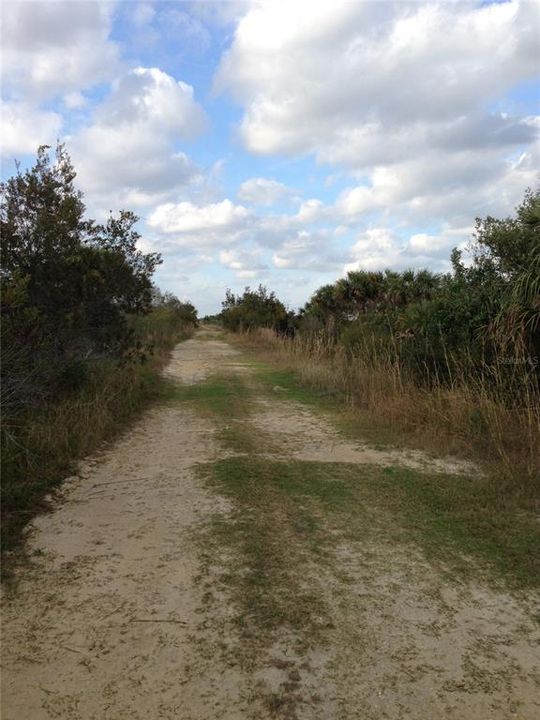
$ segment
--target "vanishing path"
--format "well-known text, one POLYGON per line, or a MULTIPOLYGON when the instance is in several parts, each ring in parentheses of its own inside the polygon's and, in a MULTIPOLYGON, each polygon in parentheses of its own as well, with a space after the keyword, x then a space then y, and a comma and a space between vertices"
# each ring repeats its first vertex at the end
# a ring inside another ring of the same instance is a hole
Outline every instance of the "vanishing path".
MULTIPOLYGON (((535 719, 540 717, 539 631, 524 602, 481 583, 452 582, 413 545, 388 542, 396 534, 383 507, 357 508, 370 532, 355 535, 343 521, 345 505, 333 511, 327 489, 354 465, 422 467, 424 458, 345 442, 323 418, 279 393, 260 393, 250 363, 216 334, 203 330, 176 349, 166 373, 195 393, 192 399, 186 391, 148 412, 124 437, 82 465, 78 475, 67 480, 55 511, 36 519, 29 537, 33 563, 22 569, 15 590, 5 598, 2 670, 2 720, 109 720, 286 718, 379 720, 451 718, 457 720, 535 719), (231 385, 230 410, 217 384, 195 394, 216 373, 231 385), (227 492, 206 479, 202 467, 231 483, 227 492), (243 387, 249 412, 234 400, 235 385, 243 387), (281 496, 281 473, 286 474, 296 473, 281 496), (248 482, 249 498, 238 495, 239 482, 248 482)), ((431 462, 431 469, 456 470, 449 463, 431 462)))

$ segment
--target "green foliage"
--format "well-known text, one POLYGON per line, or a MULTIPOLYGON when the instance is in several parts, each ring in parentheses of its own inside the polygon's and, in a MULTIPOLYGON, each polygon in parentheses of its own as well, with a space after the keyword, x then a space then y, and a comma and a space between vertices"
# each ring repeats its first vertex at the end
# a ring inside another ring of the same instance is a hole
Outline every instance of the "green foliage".
POLYGON ((47 147, 40 147, 35 165, 24 173, 19 172, 1 185, 0 219, 2 250, 2 340, 4 349, 2 373, 4 395, 9 407, 20 406, 57 391, 69 366, 90 362, 104 357, 121 358, 128 354, 135 342, 128 323, 128 315, 146 313, 151 309, 153 272, 160 260, 159 254, 144 254, 137 249, 138 234, 134 228, 138 217, 123 210, 118 217, 111 216, 105 225, 85 219, 82 195, 74 187, 75 171, 63 147, 59 145, 52 160, 47 147))
POLYGON ((326 285, 317 290, 305 307, 301 310, 299 324, 301 331, 305 333, 315 333, 335 342, 339 339, 349 349, 359 346, 366 346, 366 339, 375 336, 387 335, 390 329, 397 331, 400 314, 408 305, 432 298, 438 290, 443 278, 426 270, 416 271, 410 270, 400 273, 390 271, 374 272, 360 270, 349 272, 347 276, 339 280, 334 285, 326 285))
POLYGON ((152 302, 152 306, 155 311, 169 312, 179 324, 194 327, 198 327, 198 314, 196 309, 192 303, 188 301, 184 302, 180 301, 172 292, 162 292, 158 289, 154 287, 152 302))
POLYGON ((499 305, 498 312, 489 329, 506 345, 516 344, 521 352, 528 352, 533 355, 540 353, 540 189, 534 193, 528 190, 522 203, 517 209, 516 218, 496 219, 489 217, 484 220, 477 219, 476 226, 475 242, 472 247, 474 254, 474 267, 490 273, 499 279, 499 305))
POLYGON ((197 312, 190 303, 182 303, 171 294, 161 295, 152 285, 152 276, 161 259, 157 253, 143 253, 136 247, 140 236, 135 228, 138 217, 125 210, 101 224, 86 218, 82 195, 74 186, 76 173, 63 146, 58 145, 52 157, 47 146, 39 148, 35 165, 0 184, 2 363, 2 426, 3 514, 6 537, 15 537, 41 497, 66 472, 72 459, 93 448, 121 420, 144 401, 156 380, 141 363, 154 353, 159 357, 197 323, 197 312))
POLYGON ((250 330, 257 328, 270 328, 280 332, 286 332, 289 326, 291 315, 283 304, 277 298, 274 292, 270 292, 261 284, 256 291, 246 287, 243 295, 235 296, 231 291, 227 289, 226 297, 222 304, 221 322, 226 329, 236 332, 250 330))
POLYGON ((477 220, 474 238, 468 249, 468 262, 464 264, 461 251, 455 249, 451 254, 452 272, 444 275, 434 274, 427 270, 396 272, 388 270, 381 272, 355 271, 333 284, 320 287, 299 314, 297 325, 302 336, 316 337, 332 344, 342 344, 350 353, 366 355, 385 349, 386 355, 394 357, 420 381, 449 379, 458 367, 462 374, 465 365, 472 369, 485 365, 507 364, 508 374, 513 364, 527 365, 533 374, 540 354, 540 191, 528 191, 514 218, 477 220))
POLYGON ((151 309, 148 313, 129 316, 128 323, 134 339, 138 347, 136 355, 140 358, 156 353, 167 352, 171 346, 185 338, 188 333, 198 326, 197 309, 189 302, 182 302, 171 293, 163 293, 154 287, 152 295, 152 302, 151 309))

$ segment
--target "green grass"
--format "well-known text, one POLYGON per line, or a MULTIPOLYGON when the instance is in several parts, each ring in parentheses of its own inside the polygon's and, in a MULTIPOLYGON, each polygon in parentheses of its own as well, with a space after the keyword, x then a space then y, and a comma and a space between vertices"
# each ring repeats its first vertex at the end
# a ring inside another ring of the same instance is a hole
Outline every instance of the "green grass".
POLYGON ((288 567, 295 566, 291 559, 295 543, 301 541, 305 551, 322 558, 331 539, 337 536, 328 529, 337 530, 341 536, 356 541, 371 537, 392 547, 412 542, 418 544, 428 559, 438 563, 441 568, 459 576, 468 577, 480 573, 498 580, 505 579, 509 586, 517 589, 540 585, 540 563, 537 550, 540 545, 540 527, 533 517, 517 514, 499 506, 497 497, 483 479, 425 473, 399 467, 379 467, 363 465, 317 463, 296 461, 278 462, 247 457, 236 457, 221 461, 203 471, 219 490, 234 501, 236 510, 235 523, 226 525, 253 570, 253 581, 263 585, 266 593, 275 580, 272 576, 286 557, 288 567))
MULTIPOLYGON (((275 547, 273 527, 281 526, 285 518, 288 533, 296 534, 296 527, 306 528, 305 540, 315 536, 318 540, 309 552, 324 548, 327 536, 320 531, 321 523, 335 524, 352 538, 365 537, 366 527, 374 529, 376 518, 386 536, 393 544, 416 542, 428 557, 450 572, 464 577, 481 571, 497 580, 505 579, 510 587, 523 588, 540 585, 540 526, 533 514, 519 511, 510 494, 507 498, 489 475, 461 476, 416 471, 402 467, 381 467, 361 465, 304 463, 299 461, 277 462, 256 456, 261 452, 277 455, 276 440, 253 427, 250 418, 255 409, 254 401, 257 397, 276 398, 276 386, 280 388, 279 397, 302 403, 323 414, 348 436, 367 438, 362 426, 345 412, 339 398, 317 393, 300 384, 294 372, 275 369, 263 362, 246 360, 254 371, 248 382, 245 376, 227 375, 211 378, 202 384, 179 388, 176 395, 215 422, 220 440, 227 448, 245 456, 225 460, 213 467, 209 475, 246 515, 241 522, 242 532, 248 540, 243 551, 275 547), (269 522, 268 537, 260 544, 265 533, 261 528, 269 522)), ((286 544, 274 554, 290 553, 290 547, 286 544)), ((377 432, 378 445, 386 445, 377 432)), ((260 579, 264 573, 254 573, 260 579)))
POLYGON ((257 430, 249 424, 249 418, 253 410, 253 403, 258 389, 247 383, 242 375, 221 375, 213 375, 202 382, 192 385, 177 385, 172 395, 171 399, 188 405, 200 415, 215 421, 218 438, 224 446, 235 452, 245 454, 254 454, 277 451, 272 438, 268 433, 257 430))
POLYGON ((229 417, 244 417, 249 411, 249 405, 252 395, 251 391, 241 377, 232 375, 213 375, 205 381, 190 385, 177 385, 172 398, 181 402, 190 404, 195 410, 205 416, 209 416, 221 421, 229 417))
POLYGON ((366 478, 372 495, 377 495, 393 512, 401 517, 405 528, 424 550, 427 556, 443 562, 455 571, 465 574, 476 573, 486 565, 497 577, 505 579, 514 589, 540 585, 540 526, 532 514, 517 514, 513 505, 505 506, 498 491, 489 478, 477 477, 433 475, 391 466, 371 473, 366 478), (468 562, 469 557, 476 562, 476 568, 468 562))
POLYGON ((228 569, 221 581, 231 590, 237 611, 237 623, 243 635, 263 644, 279 628, 285 628, 298 637, 307 633, 312 639, 326 614, 323 601, 312 582, 305 582, 309 575, 309 563, 315 557, 319 562, 324 554, 325 542, 324 521, 310 504, 301 504, 292 489, 300 480, 298 464, 276 463, 242 456, 230 458, 213 464, 200 466, 199 472, 209 485, 233 501, 233 517, 215 516, 201 543, 207 552, 212 543, 218 552, 225 547, 230 549, 228 569))

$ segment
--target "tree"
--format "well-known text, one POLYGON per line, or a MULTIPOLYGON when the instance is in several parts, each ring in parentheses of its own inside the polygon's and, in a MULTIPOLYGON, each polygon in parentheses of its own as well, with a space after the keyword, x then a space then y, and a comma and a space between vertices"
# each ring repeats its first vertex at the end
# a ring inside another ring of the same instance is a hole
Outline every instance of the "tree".
POLYGON ((226 297, 222 304, 223 309, 221 315, 221 319, 224 327, 235 332, 260 328, 270 328, 280 332, 287 332, 289 324, 289 314, 283 304, 278 299, 273 291, 269 291, 262 284, 255 292, 249 286, 245 288, 243 295, 236 296, 228 289, 226 293, 226 297))
POLYGON ((529 351, 536 355, 540 350, 540 187, 534 192, 528 188, 521 204, 516 209, 516 216, 512 218, 498 219, 490 217, 476 220, 475 239, 470 249, 473 255, 473 270, 489 273, 497 278, 499 307, 490 329, 495 338, 505 345, 511 344, 521 352, 529 351))
POLYGON ((102 356, 118 358, 125 353, 132 339, 127 320, 129 314, 147 312, 151 307, 152 275, 161 258, 157 253, 144 254, 136 248, 139 235, 135 229, 137 217, 128 211, 101 224, 86 219, 82 194, 73 186, 76 174, 64 147, 58 144, 52 158, 47 146, 39 147, 36 163, 23 173, 17 167, 17 174, 0 185, 0 224, 2 259, 2 302, 3 378, 13 399, 23 402, 23 397, 50 391, 56 379, 60 379, 70 364, 102 356))
POLYGON ((196 327, 198 324, 198 314, 194 305, 190 301, 182 302, 177 296, 170 292, 161 292, 158 288, 153 288, 152 297, 152 306, 154 310, 163 309, 167 311, 182 325, 196 327))

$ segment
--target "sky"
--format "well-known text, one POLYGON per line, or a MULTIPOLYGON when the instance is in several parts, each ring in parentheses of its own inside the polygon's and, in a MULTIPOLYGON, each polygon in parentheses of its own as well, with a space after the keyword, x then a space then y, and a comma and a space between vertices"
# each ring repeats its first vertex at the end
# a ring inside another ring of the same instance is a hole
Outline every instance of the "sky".
POLYGON ((112 210, 128 209, 140 216, 141 249, 161 252, 164 260, 156 275, 157 285, 195 303, 201 315, 218 312, 227 287, 236 292, 263 283, 294 309, 304 304, 314 290, 353 269, 424 268, 447 272, 452 247, 467 247, 477 217, 510 215, 527 189, 540 184, 540 2, 416 2, 317 0, 264 0, 207 2, 131 1, 104 2, 9 0, 2 4, 2 176, 13 175, 16 159, 28 167, 39 145, 64 141, 74 163, 89 216, 103 221, 112 210))

